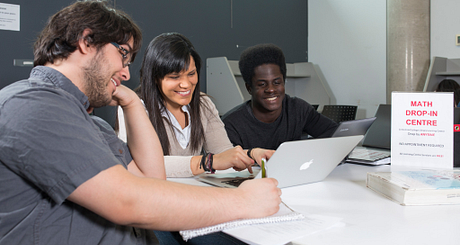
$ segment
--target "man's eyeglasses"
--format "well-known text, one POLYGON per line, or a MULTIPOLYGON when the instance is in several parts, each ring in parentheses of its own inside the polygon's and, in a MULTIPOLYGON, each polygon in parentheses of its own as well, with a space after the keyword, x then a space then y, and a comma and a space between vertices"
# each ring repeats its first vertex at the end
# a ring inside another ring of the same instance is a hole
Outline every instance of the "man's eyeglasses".
POLYGON ((122 59, 123 65, 123 67, 129 66, 131 63, 131 61, 129 61, 126 63, 125 63, 128 58, 129 51, 122 47, 118 44, 114 42, 111 42, 111 44, 115 46, 118 50, 122 56, 123 60, 122 59))

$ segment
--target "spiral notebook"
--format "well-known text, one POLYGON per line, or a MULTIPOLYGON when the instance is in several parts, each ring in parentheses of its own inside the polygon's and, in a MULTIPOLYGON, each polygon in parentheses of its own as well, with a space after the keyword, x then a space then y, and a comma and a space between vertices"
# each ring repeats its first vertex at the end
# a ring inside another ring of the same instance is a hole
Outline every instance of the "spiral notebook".
POLYGON ((195 229, 181 231, 179 232, 183 239, 186 241, 195 237, 217 232, 228 229, 253 225, 263 224, 284 222, 300 220, 304 219, 305 217, 304 215, 293 210, 282 202, 280 205, 280 208, 278 212, 270 216, 261 218, 253 219, 242 219, 223 223, 212 226, 195 229))

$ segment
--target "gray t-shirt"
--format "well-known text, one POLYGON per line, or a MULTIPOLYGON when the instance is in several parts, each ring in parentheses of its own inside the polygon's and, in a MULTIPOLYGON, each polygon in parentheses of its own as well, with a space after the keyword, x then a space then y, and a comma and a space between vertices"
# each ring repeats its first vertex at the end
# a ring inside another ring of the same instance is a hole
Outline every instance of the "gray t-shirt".
POLYGON ((66 199, 77 187, 100 172, 118 164, 126 166, 132 159, 126 144, 122 143, 108 124, 101 119, 89 116, 86 110, 89 105, 87 97, 66 77, 52 68, 39 66, 33 69, 29 79, 16 82, 0 90, 0 240, 1 244, 142 244, 142 230, 126 226, 117 225, 66 199))

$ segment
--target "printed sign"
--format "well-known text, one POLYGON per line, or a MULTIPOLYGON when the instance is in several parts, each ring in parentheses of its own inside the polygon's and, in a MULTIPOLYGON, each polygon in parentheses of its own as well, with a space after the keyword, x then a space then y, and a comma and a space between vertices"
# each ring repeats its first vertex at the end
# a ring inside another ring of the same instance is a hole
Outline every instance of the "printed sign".
POLYGON ((441 168, 453 168, 453 108, 452 104, 453 98, 453 93, 431 92, 422 93, 402 92, 392 92, 392 99, 391 154, 391 165, 394 166, 441 168))
POLYGON ((5 30, 20 31, 20 5, 8 4, 4 3, 0 3, 0 30, 5 30))

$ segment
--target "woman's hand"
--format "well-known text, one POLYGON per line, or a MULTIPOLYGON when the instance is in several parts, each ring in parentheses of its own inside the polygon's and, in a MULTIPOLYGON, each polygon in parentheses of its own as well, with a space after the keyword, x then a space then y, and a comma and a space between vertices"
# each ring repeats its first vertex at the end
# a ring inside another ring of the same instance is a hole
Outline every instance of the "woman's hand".
POLYGON ((267 160, 274 154, 275 150, 269 150, 261 148, 253 148, 250 153, 252 158, 256 160, 257 164, 259 164, 260 165, 262 157, 263 158, 265 158, 267 160))
POLYGON ((213 168, 217 170, 224 170, 229 168, 233 168, 237 171, 241 171, 247 168, 250 173, 252 173, 252 165, 255 163, 239 145, 228 150, 213 156, 213 168))
POLYGON ((251 152, 250 151, 252 159, 247 154, 247 150, 243 150, 239 145, 233 148, 219 154, 215 154, 213 157, 213 168, 217 170, 224 170, 230 168, 232 168, 237 171, 241 171, 247 168, 250 173, 252 173, 252 166, 255 162, 253 159, 256 159, 257 163, 260 163, 262 158, 264 158, 267 160, 274 154, 275 150, 268 150, 260 148, 253 148, 251 152))

